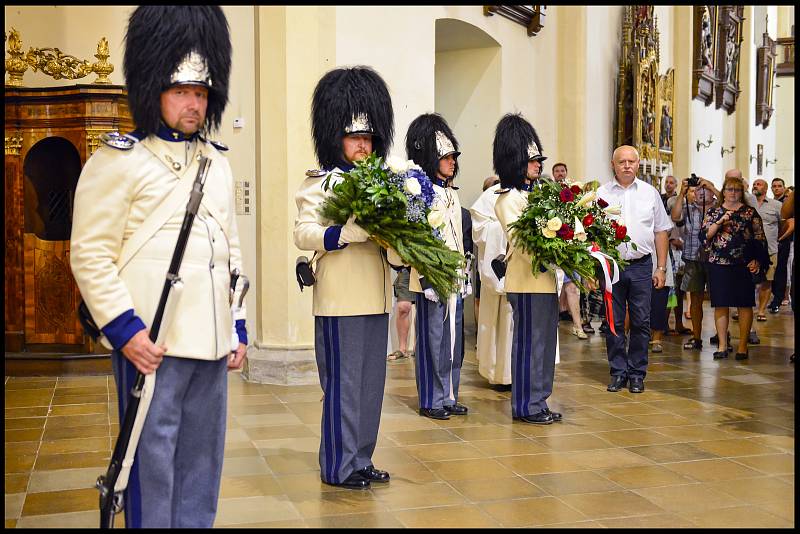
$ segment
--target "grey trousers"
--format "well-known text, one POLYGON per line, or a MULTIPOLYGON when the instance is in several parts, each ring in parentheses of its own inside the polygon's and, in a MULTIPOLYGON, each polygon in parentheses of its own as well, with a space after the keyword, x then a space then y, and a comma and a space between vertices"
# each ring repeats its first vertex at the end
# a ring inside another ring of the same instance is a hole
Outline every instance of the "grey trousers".
POLYGON ((457 402, 461 368, 463 361, 463 300, 457 296, 454 327, 451 332, 451 319, 448 309, 447 303, 428 301, 422 293, 416 293, 416 321, 415 374, 420 408, 432 409, 452 406, 457 402))
POLYGON ((386 350, 388 338, 388 314, 339 317, 315 316, 315 350, 320 382, 324 393, 319 456, 321 479, 325 482, 335 484, 342 482, 355 471, 374 464, 371 458, 376 446, 383 398, 386 373, 386 350))
MULTIPOLYGON (((165 356, 157 371, 154 393, 139 441, 127 488, 124 493, 126 528, 211 528, 216 515, 223 461, 226 423, 227 383, 227 358, 209 361, 165 356)), ((121 422, 135 380, 136 368, 121 353, 116 351, 111 355, 117 390, 121 422)))
POLYGON ((507 297, 512 307, 514 323, 512 349, 512 393, 511 400, 513 417, 533 415, 547 408, 546 400, 552 393, 554 376, 558 320, 558 298, 557 294, 508 293, 507 297))

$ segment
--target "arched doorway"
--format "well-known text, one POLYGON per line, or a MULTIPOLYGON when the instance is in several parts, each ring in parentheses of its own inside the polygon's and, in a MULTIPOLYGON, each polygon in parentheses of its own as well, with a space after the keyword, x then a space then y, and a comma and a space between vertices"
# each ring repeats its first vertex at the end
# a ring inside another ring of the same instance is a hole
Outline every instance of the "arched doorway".
POLYGON ((23 165, 24 213, 24 258, 25 344, 30 349, 32 344, 47 347, 61 345, 84 347, 84 336, 75 312, 80 297, 73 279, 69 262, 69 243, 71 231, 73 198, 81 170, 80 156, 75 146, 65 138, 53 136, 45 138, 32 146, 25 157, 23 165))
MULTIPOLYGON (((499 43, 488 34, 474 25, 455 19, 437 19, 435 26, 435 110, 445 118, 459 141, 461 154, 459 161, 460 172, 457 181, 462 207, 469 208, 481 193, 484 179, 493 174, 492 147, 495 126, 500 117, 501 61, 501 48, 499 43)), ((466 331, 474 331, 475 323, 473 307, 469 298, 463 312, 466 331)))

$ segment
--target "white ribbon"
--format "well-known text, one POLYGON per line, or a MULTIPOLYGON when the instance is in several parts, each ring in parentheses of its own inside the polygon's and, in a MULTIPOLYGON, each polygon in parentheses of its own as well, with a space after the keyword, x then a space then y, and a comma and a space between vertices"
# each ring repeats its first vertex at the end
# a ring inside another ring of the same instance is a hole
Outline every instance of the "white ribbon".
POLYGON ((613 258, 599 250, 593 250, 591 245, 587 250, 591 256, 597 260, 600 264, 605 278, 606 287, 606 291, 611 292, 612 285, 619 281, 619 266, 613 258), (609 260, 613 266, 613 277, 609 272, 608 266, 605 260, 609 260))

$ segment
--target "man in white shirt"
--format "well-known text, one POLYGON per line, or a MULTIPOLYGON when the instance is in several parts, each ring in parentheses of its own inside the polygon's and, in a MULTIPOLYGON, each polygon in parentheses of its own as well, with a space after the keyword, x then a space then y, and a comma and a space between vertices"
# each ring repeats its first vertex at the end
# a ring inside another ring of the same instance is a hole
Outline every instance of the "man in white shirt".
POLYGON ((630 241, 619 245, 618 249, 627 265, 620 273, 619 281, 613 285, 613 318, 617 336, 610 332, 606 334, 606 344, 612 379, 607 390, 613 392, 619 391, 627 383, 631 394, 644 392, 644 381, 648 360, 648 344, 650 337, 650 302, 652 288, 664 288, 668 255, 668 232, 674 226, 664 208, 659 192, 652 186, 636 178, 639 166, 639 155, 634 147, 623 145, 614 150, 611 164, 616 178, 598 188, 598 196, 612 206, 620 206, 621 213, 617 221, 619 225, 626 226, 630 241), (626 308, 630 317, 630 341, 626 350, 624 327, 626 308), (657 266, 653 270, 653 260, 657 266))

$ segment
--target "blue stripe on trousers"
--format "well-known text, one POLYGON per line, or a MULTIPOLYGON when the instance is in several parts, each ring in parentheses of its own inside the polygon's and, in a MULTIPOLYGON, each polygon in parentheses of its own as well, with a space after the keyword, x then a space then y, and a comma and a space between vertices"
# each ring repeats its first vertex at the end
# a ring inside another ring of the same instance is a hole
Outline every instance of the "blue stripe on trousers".
POLYGON ((323 329, 323 340, 324 346, 326 367, 325 402, 323 408, 323 439, 325 443, 326 464, 326 470, 325 477, 327 482, 334 482, 331 470, 333 463, 332 456, 333 452, 332 433, 329 427, 332 422, 332 408, 333 396, 332 379, 333 369, 331 363, 331 343, 329 330, 330 320, 326 317, 322 317, 323 329))
POLYGON ((338 474, 341 467, 343 452, 343 443, 341 421, 341 384, 340 375, 341 367, 339 329, 338 317, 331 317, 332 329, 332 338, 334 353, 334 364, 336 376, 334 383, 334 442, 338 444, 336 449, 334 469, 333 472, 338 474))
POLYGON ((529 410, 531 398, 532 382, 531 370, 532 360, 532 327, 533 329, 532 321, 528 318, 532 318, 532 294, 525 294, 524 298, 526 313, 525 318, 526 338, 526 349, 524 355, 525 362, 524 369, 524 374, 526 385, 524 392, 524 401, 523 405, 525 415, 530 415, 529 410))
POLYGON ((524 388, 524 382, 522 369, 524 349, 524 319, 523 321, 524 310, 522 306, 522 294, 515 296, 519 320, 516 325, 517 331, 517 349, 515 367, 515 375, 512 379, 512 383, 515 387, 516 391, 515 399, 516 403, 516 416, 520 416, 524 415, 522 408, 521 399, 524 388))
MULTIPOLYGON (((131 468, 127 486, 123 493, 125 520, 126 528, 141 528, 142 524, 141 495, 141 488, 139 472, 139 456, 138 451, 134 457, 134 462, 131 468)), ((124 420, 124 415, 129 402, 130 393, 134 386, 137 373, 135 366, 120 352, 115 352, 114 356, 117 360, 118 365, 116 371, 118 388, 117 393, 118 398, 119 420, 121 424, 124 420)))

